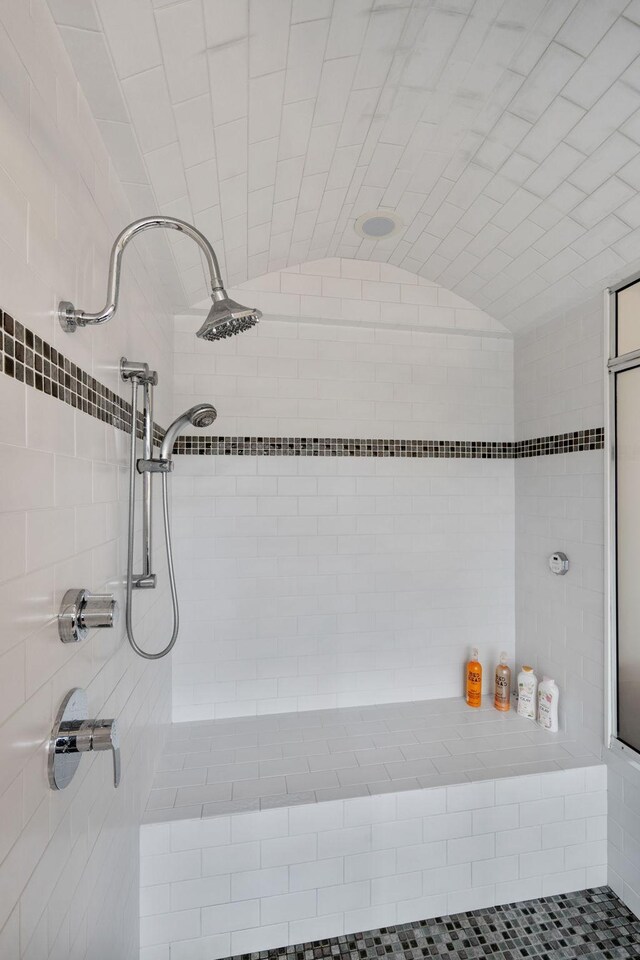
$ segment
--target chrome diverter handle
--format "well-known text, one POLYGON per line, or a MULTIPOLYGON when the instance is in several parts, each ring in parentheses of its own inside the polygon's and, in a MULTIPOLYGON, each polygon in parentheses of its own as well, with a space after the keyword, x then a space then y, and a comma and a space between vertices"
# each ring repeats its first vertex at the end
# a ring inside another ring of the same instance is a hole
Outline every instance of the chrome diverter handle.
POLYGON ((48 775, 51 788, 57 790, 64 789, 70 783, 78 768, 82 754, 93 751, 100 752, 110 750, 112 754, 114 788, 119 786, 121 774, 120 748, 117 723, 115 719, 87 719, 88 705, 86 692, 80 688, 75 688, 68 693, 62 703, 52 730, 49 745, 48 775))

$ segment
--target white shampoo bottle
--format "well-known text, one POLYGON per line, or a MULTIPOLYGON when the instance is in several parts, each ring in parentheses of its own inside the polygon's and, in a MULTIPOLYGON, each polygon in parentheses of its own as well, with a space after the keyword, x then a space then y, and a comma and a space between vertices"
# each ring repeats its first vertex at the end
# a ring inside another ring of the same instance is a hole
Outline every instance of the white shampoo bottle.
POLYGON ((525 665, 518 675, 517 685, 518 687, 518 698, 517 715, 534 720, 536 719, 537 695, 538 682, 532 667, 525 665))
POLYGON ((551 732, 558 732, 558 711, 559 691, 558 687, 553 679, 547 677, 543 677, 543 681, 540 683, 538 691, 538 723, 542 728, 551 732))

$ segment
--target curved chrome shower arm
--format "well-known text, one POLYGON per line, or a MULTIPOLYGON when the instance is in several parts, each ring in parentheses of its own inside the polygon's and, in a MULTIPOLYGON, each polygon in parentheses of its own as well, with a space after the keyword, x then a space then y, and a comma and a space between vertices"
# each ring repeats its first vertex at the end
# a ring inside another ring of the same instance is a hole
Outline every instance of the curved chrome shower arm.
POLYGON ((182 220, 166 216, 154 216, 136 220, 123 229, 116 239, 111 250, 106 304, 102 310, 96 313, 90 313, 77 309, 68 301, 61 301, 58 310, 59 320, 65 332, 74 332, 78 326, 101 324, 110 320, 117 309, 119 295, 121 264, 123 252, 128 243, 139 233, 151 228, 160 227, 176 230, 185 234, 195 241, 204 253, 210 276, 212 297, 215 301, 217 291, 224 291, 218 260, 214 250, 207 238, 194 226, 182 220))

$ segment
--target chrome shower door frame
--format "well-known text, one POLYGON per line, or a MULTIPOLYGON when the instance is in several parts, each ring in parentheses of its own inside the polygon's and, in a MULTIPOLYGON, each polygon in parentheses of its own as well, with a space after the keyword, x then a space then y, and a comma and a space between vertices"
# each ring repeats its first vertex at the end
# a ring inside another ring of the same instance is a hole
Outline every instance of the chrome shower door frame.
POLYGON ((605 426, 606 430, 605 451, 605 685, 605 747, 637 766, 640 762, 640 753, 618 737, 618 719, 617 580, 617 557, 616 434, 616 374, 640 366, 640 349, 617 356, 617 320, 616 296, 619 291, 640 280, 640 271, 605 290, 604 385, 605 426))

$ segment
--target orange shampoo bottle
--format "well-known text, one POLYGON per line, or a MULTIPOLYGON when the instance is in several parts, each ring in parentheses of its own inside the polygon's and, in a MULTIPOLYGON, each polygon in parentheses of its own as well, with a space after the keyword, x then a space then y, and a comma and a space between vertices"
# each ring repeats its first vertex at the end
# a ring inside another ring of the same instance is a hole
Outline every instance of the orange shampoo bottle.
POLYGON ((466 683, 466 702, 471 707, 477 708, 481 706, 482 696, 482 666, 479 660, 479 651, 475 647, 472 652, 472 657, 467 664, 466 683))

